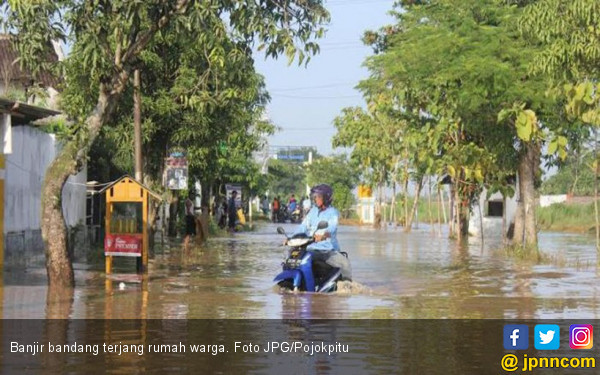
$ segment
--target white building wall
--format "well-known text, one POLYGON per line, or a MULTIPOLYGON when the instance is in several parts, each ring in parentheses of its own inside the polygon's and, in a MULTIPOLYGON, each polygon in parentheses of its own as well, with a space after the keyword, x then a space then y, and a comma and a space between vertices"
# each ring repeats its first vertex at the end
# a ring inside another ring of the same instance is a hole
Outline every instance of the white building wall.
MULTIPOLYGON (((487 201, 502 201, 502 195, 499 193, 492 194, 488 200, 487 196, 487 192, 485 189, 480 196, 478 202, 481 208, 481 213, 483 216, 483 221, 480 220, 480 208, 476 205, 473 206, 469 221, 469 232, 470 236, 481 237, 481 228, 483 224, 484 237, 494 236, 495 237, 502 238, 502 217, 494 217, 486 216, 487 201)), ((506 196, 505 207, 506 226, 505 231, 514 221, 517 206, 517 192, 512 198, 506 196)))
POLYGON ((540 206, 543 207, 547 207, 553 204, 567 202, 568 198, 566 194, 561 194, 563 195, 541 195, 539 201, 540 206))
MULTIPOLYGON (((12 154, 6 155, 5 202, 5 233, 40 230, 41 225, 41 190, 46 169, 57 154, 59 146, 54 135, 48 134, 29 126, 13 126, 12 131, 12 154)), ((68 226, 73 226, 85 222, 86 192, 85 184, 87 179, 87 172, 85 169, 77 175, 70 177, 63 190, 62 201, 64 215, 68 226)))

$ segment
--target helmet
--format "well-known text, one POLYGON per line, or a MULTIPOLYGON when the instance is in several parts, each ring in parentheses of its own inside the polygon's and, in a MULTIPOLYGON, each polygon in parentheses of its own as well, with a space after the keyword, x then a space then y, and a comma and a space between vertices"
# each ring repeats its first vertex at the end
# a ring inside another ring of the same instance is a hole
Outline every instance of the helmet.
POLYGON ((315 185, 311 190, 311 197, 312 197, 316 194, 318 194, 322 195, 324 204, 326 206, 330 206, 332 202, 333 198, 333 191, 331 187, 329 185, 325 184, 315 185))

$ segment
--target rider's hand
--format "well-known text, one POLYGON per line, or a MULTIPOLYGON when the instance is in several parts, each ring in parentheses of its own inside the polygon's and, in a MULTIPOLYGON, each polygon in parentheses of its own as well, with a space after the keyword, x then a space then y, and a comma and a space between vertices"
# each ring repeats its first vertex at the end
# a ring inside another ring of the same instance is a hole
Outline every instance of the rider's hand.
POLYGON ((315 242, 320 242, 330 237, 330 236, 329 232, 325 232, 324 234, 315 234, 314 239, 315 237, 315 242))
POLYGON ((283 243, 283 246, 286 246, 288 243, 288 239, 285 239, 283 243))

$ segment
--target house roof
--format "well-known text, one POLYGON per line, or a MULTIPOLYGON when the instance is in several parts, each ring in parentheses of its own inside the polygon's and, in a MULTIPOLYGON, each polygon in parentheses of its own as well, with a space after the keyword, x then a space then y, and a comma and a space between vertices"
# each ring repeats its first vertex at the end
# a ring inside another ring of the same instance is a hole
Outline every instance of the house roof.
POLYGON ((162 197, 158 194, 149 189, 149 188, 134 178, 128 175, 124 175, 110 184, 98 191, 99 193, 103 193, 121 181, 127 178, 135 182, 145 189, 151 195, 156 199, 162 201, 162 197))
POLYGON ((5 98, 0 98, 0 113, 7 113, 12 116, 11 123, 14 125, 24 125, 40 119, 61 114, 61 112, 20 102, 5 98))
MULTIPOLYGON (((18 51, 17 52, 11 42, 10 36, 6 34, 0 34, 0 82, 7 77, 13 82, 17 81, 23 84, 30 84, 33 75, 27 70, 22 70, 18 61, 19 56, 18 51)), ((59 81, 57 77, 53 76, 49 71, 41 71, 38 78, 44 87, 57 87, 59 81)), ((47 55, 47 60, 50 62, 58 62, 58 57, 51 46, 47 55)))

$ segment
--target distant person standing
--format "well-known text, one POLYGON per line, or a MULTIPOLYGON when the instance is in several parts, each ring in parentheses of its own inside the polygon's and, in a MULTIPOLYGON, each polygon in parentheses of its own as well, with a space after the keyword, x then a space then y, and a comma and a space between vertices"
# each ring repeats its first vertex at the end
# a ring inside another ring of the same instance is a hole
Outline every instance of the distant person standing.
POLYGON ((261 208, 265 216, 268 215, 269 209, 269 201, 265 194, 262 199, 261 208))
POLYGON ((292 194, 289 200, 288 207, 288 211, 290 214, 295 211, 297 204, 297 200, 296 202, 295 196, 296 195, 292 194))
POLYGON ((218 213, 219 217, 218 222, 218 226, 222 229, 224 229, 227 225, 227 203, 225 199, 223 199, 220 203, 218 209, 218 213))
POLYGON ((236 205, 237 191, 233 191, 229 200, 228 205, 228 226, 230 231, 232 232, 236 229, 235 228, 237 217, 237 209, 236 205))
POLYGON ((280 208, 280 204, 278 196, 273 199, 272 208, 272 220, 273 222, 277 222, 278 215, 280 208))
POLYGON ((185 201, 185 207, 186 229, 185 234, 184 245, 187 249, 191 236, 196 236, 196 225, 194 211, 194 204, 192 199, 195 197, 191 193, 185 201))

